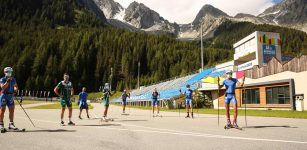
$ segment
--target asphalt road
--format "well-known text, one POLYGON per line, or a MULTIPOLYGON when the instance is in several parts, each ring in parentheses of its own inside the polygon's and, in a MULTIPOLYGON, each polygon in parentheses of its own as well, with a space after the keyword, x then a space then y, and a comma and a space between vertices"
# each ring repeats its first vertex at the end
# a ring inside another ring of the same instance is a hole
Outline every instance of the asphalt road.
MULTIPOLYGON (((61 149, 70 150, 86 150, 101 149, 106 150, 110 149, 147 150, 159 150, 163 149, 172 150, 181 150, 191 149, 195 150, 202 149, 225 149, 229 150, 233 149, 237 150, 244 149, 307 149, 307 120, 303 119, 272 118, 266 117, 248 117, 248 126, 241 131, 236 129, 224 130, 223 128, 226 121, 224 116, 220 116, 220 125, 217 124, 217 115, 195 115, 195 119, 188 119, 184 118, 185 113, 173 112, 162 112, 163 118, 153 118, 149 110, 127 109, 128 115, 121 115, 121 108, 116 106, 110 106, 109 117, 114 118, 114 122, 100 122, 99 118, 102 114, 103 108, 100 104, 94 104, 94 109, 90 111, 91 119, 86 119, 81 120, 77 119, 78 114, 78 110, 74 110, 73 117, 76 126, 60 126, 59 110, 36 110, 28 109, 26 110, 34 121, 37 127, 33 127, 21 109, 17 106, 15 116, 15 123, 17 127, 27 129, 25 133, 15 132, 8 132, 0 135, 0 146, 1 150, 10 150, 14 149, 31 150, 57 150, 61 149)), ((239 117, 239 125, 245 127, 244 117, 239 117)), ((5 115, 5 123, 7 128, 8 122, 8 114, 5 115)), ((66 116, 65 123, 69 122, 66 116)), ((85 112, 82 116, 85 118, 85 112)))

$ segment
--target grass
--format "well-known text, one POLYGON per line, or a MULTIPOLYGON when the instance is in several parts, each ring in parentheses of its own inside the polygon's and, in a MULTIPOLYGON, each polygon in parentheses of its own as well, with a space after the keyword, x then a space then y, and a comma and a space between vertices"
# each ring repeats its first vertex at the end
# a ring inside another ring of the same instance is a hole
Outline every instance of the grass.
MULTIPOLYGON (((88 99, 91 100, 100 99, 102 96, 102 92, 91 92, 93 93, 88 93, 88 99)), ((115 94, 111 96, 110 99, 111 100, 115 99, 121 96, 122 92, 117 91, 114 93, 115 92, 110 92, 113 94, 115 94)), ((79 95, 74 95, 74 99, 75 97, 77 100, 78 96, 79 95)))
MULTIPOLYGON (((271 117, 290 118, 307 119, 307 111, 301 111, 303 112, 298 111, 286 110, 260 110, 248 109, 246 110, 247 116, 252 116, 271 117)), ((218 114, 218 110, 216 109, 206 109, 203 108, 199 109, 194 109, 194 113, 197 114, 197 113, 204 114, 218 114)), ((175 112, 179 112, 179 109, 172 109, 164 108, 160 108, 161 111, 175 112)), ((137 106, 129 106, 127 107, 142 109, 148 110, 152 108, 151 107, 137 106)), ((238 115, 240 116, 244 116, 245 112, 245 110, 243 109, 239 109, 238 111, 238 115)), ((219 111, 220 115, 225 115, 225 109, 223 109, 219 111)), ((184 113, 186 112, 185 109, 180 109, 180 113, 184 113)), ((233 114, 233 110, 230 110, 230 114, 232 115, 233 114)))
MULTIPOLYGON (((23 100, 22 105, 32 104, 36 104, 43 103, 46 101, 42 101, 28 100, 23 100)), ((18 103, 15 99, 15 104, 19 105, 18 104, 18 103)))
MULTIPOLYGON (((28 108, 26 109, 60 109, 62 108, 59 102, 55 102, 50 104, 44 105, 36 106, 28 108)), ((77 104, 73 102, 72 105, 73 109, 79 109, 77 104)), ((93 109, 93 106, 89 104, 87 105, 89 105, 89 109, 93 109)))

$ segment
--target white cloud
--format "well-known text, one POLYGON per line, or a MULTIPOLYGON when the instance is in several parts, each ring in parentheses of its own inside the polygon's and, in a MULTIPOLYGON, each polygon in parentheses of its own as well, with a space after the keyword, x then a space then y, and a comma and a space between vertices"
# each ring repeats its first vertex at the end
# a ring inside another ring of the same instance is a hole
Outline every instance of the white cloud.
POLYGON ((168 20, 172 22, 183 23, 188 23, 192 22, 203 5, 210 4, 232 16, 236 15, 238 13, 246 13, 250 14, 257 15, 264 11, 267 8, 275 4, 270 0, 114 0, 120 3, 123 7, 127 8, 131 2, 136 1, 140 3, 144 3, 144 4, 157 12, 163 17, 168 20))

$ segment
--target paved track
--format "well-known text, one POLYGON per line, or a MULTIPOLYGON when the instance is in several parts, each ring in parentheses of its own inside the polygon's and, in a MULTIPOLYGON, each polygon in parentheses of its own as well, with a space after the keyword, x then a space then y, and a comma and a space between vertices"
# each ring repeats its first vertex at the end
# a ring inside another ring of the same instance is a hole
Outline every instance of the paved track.
MULTIPOLYGON (((110 117, 115 118, 114 122, 107 122, 100 123, 100 119, 94 117, 100 117, 104 108, 99 104, 94 104, 94 110, 90 110, 90 115, 93 119, 87 119, 81 120, 77 119, 78 110, 74 110, 74 115, 73 120, 77 126, 59 126, 59 114, 60 110, 35 110, 27 109, 28 114, 32 117, 35 123, 38 127, 34 129, 20 108, 16 107, 16 117, 15 122, 16 126, 28 129, 25 133, 16 133, 11 132, 0 135, 0 144, 1 150, 17 149, 28 150, 57 150, 61 149, 69 150, 116 149, 147 150, 173 149, 178 150, 193 149, 236 149, 301 149, 307 149, 307 120, 301 119, 272 118, 264 117, 248 117, 248 127, 242 131, 234 129, 226 130, 223 129, 225 119, 224 115, 220 117, 220 127, 217 126, 217 115, 199 115, 195 114, 196 119, 185 119, 181 111, 180 118, 178 112, 162 112, 163 118, 152 118, 149 110, 130 109, 130 115, 121 115, 121 108, 116 106, 110 106, 110 117)), ((239 125, 245 126, 244 117, 239 117, 239 125)), ((8 119, 7 121, 8 114, 7 113, 5 122, 7 127, 8 119)))

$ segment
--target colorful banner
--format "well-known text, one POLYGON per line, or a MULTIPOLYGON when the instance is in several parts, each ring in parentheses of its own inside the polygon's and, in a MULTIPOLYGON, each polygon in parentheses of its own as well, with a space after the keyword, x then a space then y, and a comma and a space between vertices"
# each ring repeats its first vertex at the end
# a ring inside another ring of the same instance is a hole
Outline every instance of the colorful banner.
POLYGON ((272 45, 281 45, 281 43, 280 39, 274 38, 269 38, 268 36, 264 35, 259 37, 259 42, 263 44, 272 45))

